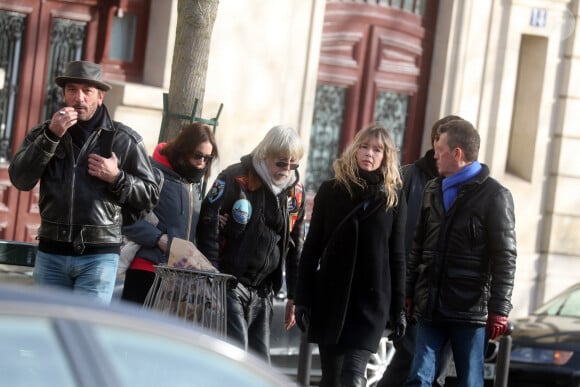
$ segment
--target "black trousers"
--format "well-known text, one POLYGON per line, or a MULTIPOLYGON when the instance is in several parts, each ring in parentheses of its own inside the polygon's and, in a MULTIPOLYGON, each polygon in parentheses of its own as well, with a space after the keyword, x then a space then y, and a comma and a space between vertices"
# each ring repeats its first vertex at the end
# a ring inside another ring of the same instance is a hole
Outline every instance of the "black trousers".
POLYGON ((322 374, 322 378, 320 383, 320 387, 334 387, 343 385, 346 380, 351 381, 345 385, 356 385, 355 380, 361 380, 365 375, 365 369, 372 353, 370 351, 362 349, 344 348, 337 345, 319 345, 319 349, 322 374))
POLYGON ((155 273, 143 270, 127 269, 125 276, 125 280, 121 299, 127 301, 134 302, 143 305, 149 290, 153 284, 155 277, 155 273))
POLYGON ((227 289, 227 336, 233 341, 246 351, 251 351, 255 354, 263 358, 270 364, 270 357, 269 353, 270 345, 270 327, 273 315, 272 296, 264 292, 254 288, 250 288, 238 283, 235 289, 227 289))

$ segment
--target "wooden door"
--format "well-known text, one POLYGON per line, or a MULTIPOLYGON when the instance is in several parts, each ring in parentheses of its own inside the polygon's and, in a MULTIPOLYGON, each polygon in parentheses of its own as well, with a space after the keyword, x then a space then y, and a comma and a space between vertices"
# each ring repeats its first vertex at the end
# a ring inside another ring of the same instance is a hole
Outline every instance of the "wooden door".
POLYGON ((428 79, 437 6, 437 0, 429 0, 425 2, 399 1, 399 7, 382 5, 372 2, 328 2, 326 6, 319 65, 318 78, 305 184, 307 197, 311 197, 323 180, 333 177, 332 162, 361 129, 374 122, 378 122, 391 129, 395 142, 401 151, 401 162, 413 162, 419 155, 424 116, 428 79), (424 6, 419 9, 419 2, 424 6))
POLYGON ((81 59, 94 60, 99 16, 96 0, 84 0, 76 3, 69 1, 31 0, 0 1, 0 26, 2 30, 0 46, 10 48, 2 51, 0 58, 0 130, 0 239, 27 241, 34 241, 39 223, 38 200, 38 187, 29 192, 18 191, 9 183, 8 168, 10 159, 25 137, 29 129, 51 116, 62 101, 62 96, 54 83, 54 78, 60 74, 68 61, 81 59))

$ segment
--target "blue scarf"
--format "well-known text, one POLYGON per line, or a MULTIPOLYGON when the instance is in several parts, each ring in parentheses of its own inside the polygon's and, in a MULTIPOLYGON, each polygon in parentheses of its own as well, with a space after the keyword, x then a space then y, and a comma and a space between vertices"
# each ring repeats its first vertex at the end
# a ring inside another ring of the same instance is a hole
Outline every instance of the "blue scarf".
POLYGON ((448 177, 443 179, 443 183, 442 185, 444 206, 446 211, 450 208, 458 193, 462 185, 466 182, 470 180, 480 173, 482 166, 478 161, 474 161, 456 173, 448 177))

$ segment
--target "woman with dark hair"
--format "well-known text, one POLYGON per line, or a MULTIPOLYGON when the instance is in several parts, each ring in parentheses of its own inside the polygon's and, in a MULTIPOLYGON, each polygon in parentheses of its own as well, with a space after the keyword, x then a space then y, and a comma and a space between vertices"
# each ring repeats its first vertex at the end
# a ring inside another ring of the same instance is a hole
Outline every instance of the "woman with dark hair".
POLYGON ((322 183, 315 197, 310 226, 300 259, 298 281, 294 298, 296 323, 302 330, 307 330, 309 342, 318 343, 322 370, 321 386, 366 387, 365 369, 371 354, 376 351, 384 330, 389 325, 393 332, 392 338, 402 337, 406 327, 404 299, 405 291, 405 263, 404 238, 406 214, 406 202, 401 193, 402 182, 400 176, 397 149, 387 129, 376 124, 359 131, 354 140, 334 163, 335 178, 322 183))
POLYGON ((202 199, 201 180, 211 174, 211 161, 218 156, 217 145, 210 126, 197 122, 183 127, 175 140, 165 143, 159 143, 155 149, 151 160, 152 166, 163 173, 163 183, 158 204, 153 211, 158 220, 157 226, 144 219, 138 220, 134 223, 123 228, 124 236, 141 246, 126 272, 122 299, 143 304, 155 277, 154 265, 167 263, 172 240, 176 237, 194 242, 202 199))

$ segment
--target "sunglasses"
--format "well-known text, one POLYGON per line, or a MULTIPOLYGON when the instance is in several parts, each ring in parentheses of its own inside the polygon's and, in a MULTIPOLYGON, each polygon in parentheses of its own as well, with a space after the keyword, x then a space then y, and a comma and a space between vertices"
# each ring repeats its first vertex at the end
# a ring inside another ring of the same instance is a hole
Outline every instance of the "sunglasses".
POLYGON ((288 168, 289 165, 290 167, 291 170, 295 170, 299 168, 299 164, 295 163, 291 163, 283 161, 279 161, 275 163, 276 166, 280 168, 288 168))
POLYGON ((193 157, 195 160, 199 160, 202 159, 207 163, 211 162, 213 160, 214 156, 212 155, 206 155, 198 151, 196 151, 195 153, 194 151, 193 157))

